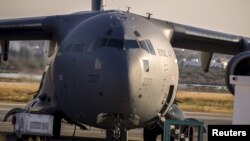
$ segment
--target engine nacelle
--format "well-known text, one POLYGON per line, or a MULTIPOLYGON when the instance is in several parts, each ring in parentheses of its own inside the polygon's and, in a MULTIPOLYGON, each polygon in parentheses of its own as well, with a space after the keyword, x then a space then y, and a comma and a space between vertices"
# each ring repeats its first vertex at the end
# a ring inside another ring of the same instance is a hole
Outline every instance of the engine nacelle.
POLYGON ((237 75, 246 76, 250 76, 250 51, 247 51, 240 53, 236 55, 229 61, 226 72, 226 83, 229 90, 233 95, 234 93, 234 86, 230 84, 230 75, 237 75))

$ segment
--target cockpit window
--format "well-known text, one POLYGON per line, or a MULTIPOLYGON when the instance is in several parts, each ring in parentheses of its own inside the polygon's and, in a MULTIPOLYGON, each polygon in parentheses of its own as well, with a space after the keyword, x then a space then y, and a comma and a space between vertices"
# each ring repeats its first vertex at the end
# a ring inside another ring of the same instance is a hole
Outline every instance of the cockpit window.
POLYGON ((105 46, 108 40, 104 38, 100 39, 99 38, 99 43, 100 45, 99 44, 100 47, 105 46))
POLYGON ((143 41, 139 41, 140 47, 145 50, 149 53, 153 55, 156 55, 155 51, 152 44, 150 40, 141 40, 143 41))
POLYGON ((107 39, 103 38, 98 38, 94 39, 92 43, 90 45, 88 49, 88 51, 92 51, 106 45, 107 39))
POLYGON ((108 42, 108 46, 117 48, 122 49, 123 47, 123 40, 121 39, 110 39, 108 42))
POLYGON ((88 49, 88 51, 92 51, 99 48, 107 46, 116 48, 121 49, 123 48, 123 40, 121 39, 112 39, 97 37, 99 38, 97 38, 94 40, 93 41, 90 45, 88 49))
POLYGON ((93 46, 96 48, 103 46, 105 46, 107 41, 107 39, 103 38, 97 38, 94 42, 93 46))
POLYGON ((150 40, 145 40, 146 43, 152 55, 156 55, 155 51, 152 44, 150 40))
POLYGON ((149 53, 153 55, 156 55, 155 51, 152 44, 150 40, 139 40, 141 41, 126 39, 128 40, 119 39, 115 39, 103 38, 99 37, 94 40, 93 41, 90 45, 88 49, 88 51, 92 51, 99 48, 107 46, 108 47, 113 47, 119 49, 132 49, 141 48, 145 50, 149 53))
POLYGON ((148 48, 144 40, 140 41, 139 40, 140 47, 145 50, 149 53, 150 53, 148 48))
POLYGON ((139 48, 138 42, 135 40, 125 40, 124 46, 126 49, 133 48, 139 48))

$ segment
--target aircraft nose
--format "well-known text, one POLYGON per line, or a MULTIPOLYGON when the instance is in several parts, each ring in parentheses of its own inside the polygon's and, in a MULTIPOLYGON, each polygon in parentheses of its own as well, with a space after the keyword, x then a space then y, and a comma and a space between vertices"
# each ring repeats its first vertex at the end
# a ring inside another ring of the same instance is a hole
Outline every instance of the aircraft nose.
POLYGON ((101 73, 102 77, 103 89, 103 93, 106 103, 103 104, 106 105, 107 110, 112 109, 112 112, 130 112, 130 102, 129 89, 128 70, 125 53, 124 51, 113 52, 113 50, 110 50, 110 52, 106 54, 106 55, 104 59, 104 64, 103 69, 101 73))

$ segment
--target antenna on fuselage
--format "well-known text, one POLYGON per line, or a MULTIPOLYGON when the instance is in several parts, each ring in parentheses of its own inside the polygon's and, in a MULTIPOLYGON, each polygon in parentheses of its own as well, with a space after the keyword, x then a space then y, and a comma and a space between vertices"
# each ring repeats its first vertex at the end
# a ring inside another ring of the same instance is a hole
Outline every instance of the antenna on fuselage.
POLYGON ((151 13, 145 13, 148 15, 147 19, 150 19, 153 14, 151 13))
POLYGON ((127 6, 127 13, 129 13, 131 8, 132 7, 127 6))
POLYGON ((92 0, 92 11, 99 11, 103 10, 103 0, 92 0))

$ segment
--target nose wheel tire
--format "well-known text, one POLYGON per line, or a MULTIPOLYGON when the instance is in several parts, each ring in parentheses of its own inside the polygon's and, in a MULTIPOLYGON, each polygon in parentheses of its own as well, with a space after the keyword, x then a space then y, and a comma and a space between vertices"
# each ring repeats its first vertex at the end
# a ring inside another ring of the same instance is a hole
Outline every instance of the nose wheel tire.
POLYGON ((106 141, 128 141, 128 135, 126 130, 124 129, 120 129, 122 130, 118 129, 116 130, 108 129, 106 131, 106 141))

